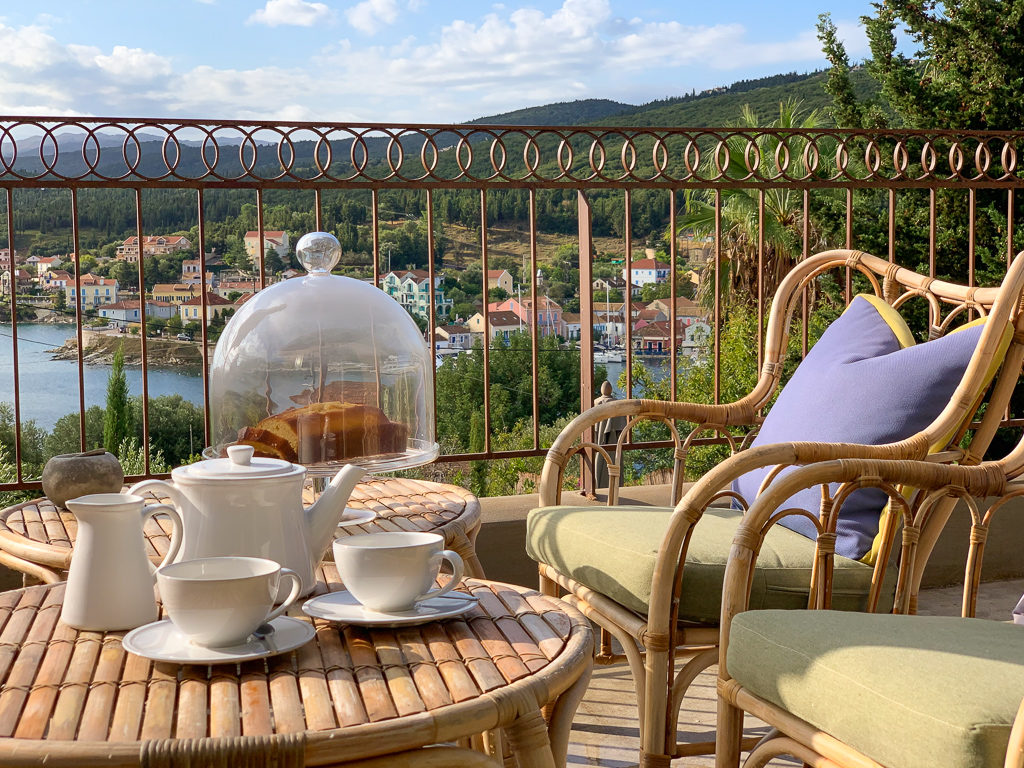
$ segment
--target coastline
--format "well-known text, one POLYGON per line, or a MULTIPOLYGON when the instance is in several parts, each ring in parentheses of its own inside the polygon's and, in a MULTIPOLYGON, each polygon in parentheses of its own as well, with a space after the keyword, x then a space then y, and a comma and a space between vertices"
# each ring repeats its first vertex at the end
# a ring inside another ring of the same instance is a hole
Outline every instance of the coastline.
MULTIPOLYGON (((123 345, 125 366, 142 366, 142 345, 140 337, 126 334, 108 334, 83 328, 83 362, 93 365, 110 365, 118 348, 123 345)), ((149 338, 146 345, 148 367, 172 369, 192 373, 202 371, 202 358, 198 343, 171 339, 149 338)), ((50 350, 51 360, 78 361, 78 347, 77 338, 72 336, 61 345, 50 350)))

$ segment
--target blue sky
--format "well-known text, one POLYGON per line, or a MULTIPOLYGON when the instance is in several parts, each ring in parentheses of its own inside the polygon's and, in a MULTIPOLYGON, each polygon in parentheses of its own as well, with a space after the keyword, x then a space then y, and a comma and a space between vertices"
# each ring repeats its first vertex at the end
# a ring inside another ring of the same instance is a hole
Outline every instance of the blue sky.
POLYGON ((867 0, 696 3, 689 0, 538 0, 498 3, 431 0, 95 0, 0 0, 0 114, 291 120, 354 122, 457 122, 529 106, 585 98, 607 98, 635 104, 778 72, 814 70, 825 65, 814 31, 819 13, 830 12, 854 60, 865 56, 868 47, 858 18, 872 10, 867 0))

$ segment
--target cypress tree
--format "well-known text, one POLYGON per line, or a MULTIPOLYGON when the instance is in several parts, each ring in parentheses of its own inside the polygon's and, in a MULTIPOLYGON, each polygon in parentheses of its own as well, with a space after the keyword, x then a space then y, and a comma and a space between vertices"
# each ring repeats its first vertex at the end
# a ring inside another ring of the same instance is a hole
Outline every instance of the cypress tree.
POLYGON ((130 421, 129 392, 124 367, 123 341, 115 353, 107 384, 106 405, 104 416, 103 443, 105 450, 117 455, 121 443, 130 434, 130 421))

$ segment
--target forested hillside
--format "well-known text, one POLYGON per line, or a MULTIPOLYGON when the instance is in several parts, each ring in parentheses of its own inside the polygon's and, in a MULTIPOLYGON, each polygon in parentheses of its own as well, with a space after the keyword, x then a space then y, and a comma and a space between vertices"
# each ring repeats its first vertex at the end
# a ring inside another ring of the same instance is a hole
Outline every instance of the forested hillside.
MULTIPOLYGON (((472 124, 714 127, 734 124, 746 104, 767 122, 777 116, 780 102, 797 99, 805 111, 827 106, 831 100, 824 88, 825 72, 806 74, 791 73, 737 83, 702 93, 691 93, 638 106, 598 99, 557 103, 475 119, 472 124)), ((57 190, 26 189, 15 193, 15 222, 19 251, 42 255, 72 251, 69 193, 57 190)), ((82 189, 78 202, 80 219, 79 244, 86 253, 136 233, 134 197, 128 190, 82 189)), ((242 233, 256 224, 253 191, 225 190, 206 194, 207 248, 222 253, 239 246, 242 233)), ((325 226, 337 232, 347 253, 353 256, 370 252, 368 192, 328 191, 323 196, 325 226)), ((146 190, 143 195, 143 224, 145 232, 188 232, 197 226, 194 193, 175 190, 146 190)), ((312 193, 269 190, 264 194, 266 228, 300 232, 309 229, 312 193)), ((543 231, 571 233, 576 225, 571 192, 555 191, 538 196, 538 221, 543 231)), ((479 197, 470 191, 435 193, 439 220, 473 228, 479 223, 479 197)), ((489 194, 488 219, 490 223, 526 221, 526 195, 517 189, 489 194)), ((421 192, 383 191, 380 210, 387 219, 418 219, 424 211, 421 192)), ((650 232, 667 222, 668 209, 661 197, 640 192, 634 198, 634 223, 650 232)), ((177 172, 187 177, 203 174, 203 149, 183 143, 175 160, 177 172)), ((127 171, 120 146, 102 146, 97 167, 105 176, 118 177, 127 171)), ((426 254, 415 255, 420 238, 395 236, 392 248, 398 264, 421 263, 426 254)), ((148 174, 161 174, 161 142, 142 141, 140 167, 148 174)), ((82 152, 69 144, 61 148, 61 170, 71 174, 85 171, 82 152)), ((244 174, 238 152, 224 152, 218 159, 217 172, 229 177, 244 174)), ((601 217, 602 200, 596 198, 595 234, 621 235, 616 217, 601 217)), ((312 141, 291 144, 297 167, 310 167, 315 149, 312 141)), ((850 76, 859 98, 873 97, 872 82, 863 70, 853 70, 850 76)), ((259 145, 255 165, 278 167, 276 147, 259 145)), ((42 172, 37 153, 28 144, 18 166, 42 172)), ((369 156, 383 158, 385 138, 368 138, 369 156)), ((507 148, 510 166, 522 162, 522 149, 512 141, 507 148)), ((337 146, 333 163, 342 170, 349 162, 346 146, 337 146)), ((487 152, 475 153, 482 176, 489 176, 487 152)), ((542 137, 542 156, 552 157, 554 137, 542 137)), ((439 152, 439 168, 455 163, 452 152, 439 152)), ((435 137, 439 148, 453 144, 452 134, 440 133, 435 137)), ((6 239, 6 216, 0 216, 0 240, 6 239)), ((419 145, 406 148, 412 158, 419 154, 419 145)), ((586 151, 577 152, 577 163, 586 162, 586 151)))

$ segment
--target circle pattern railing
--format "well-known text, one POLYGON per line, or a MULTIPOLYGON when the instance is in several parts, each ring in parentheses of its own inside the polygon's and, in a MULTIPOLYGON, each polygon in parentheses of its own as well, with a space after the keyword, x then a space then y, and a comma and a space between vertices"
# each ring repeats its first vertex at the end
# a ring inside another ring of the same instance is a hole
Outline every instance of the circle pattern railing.
POLYGON ((974 186, 1015 187, 1024 184, 1018 149, 1024 142, 1024 132, 879 131, 590 127, 545 127, 458 125, 329 124, 42 118, 0 118, 0 182, 174 185, 178 186, 271 184, 278 185, 388 185, 421 184, 439 186, 641 186, 653 187, 789 185, 814 186, 974 186))

